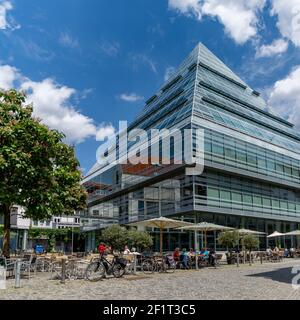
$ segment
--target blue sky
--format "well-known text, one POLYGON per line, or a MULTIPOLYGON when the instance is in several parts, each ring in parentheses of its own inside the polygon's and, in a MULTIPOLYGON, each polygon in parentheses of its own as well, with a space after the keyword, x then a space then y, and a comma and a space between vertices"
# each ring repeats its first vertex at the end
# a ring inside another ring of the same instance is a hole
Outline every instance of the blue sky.
POLYGON ((35 103, 34 112, 45 123, 66 133, 68 142, 76 145, 77 155, 85 172, 93 165, 98 141, 107 133, 111 133, 120 120, 132 120, 142 108, 145 100, 150 97, 167 78, 169 73, 184 59, 200 40, 254 89, 262 92, 275 111, 294 123, 300 130, 300 0, 128 0, 0 0, 0 87, 6 89, 14 87, 28 91, 28 101, 35 103))

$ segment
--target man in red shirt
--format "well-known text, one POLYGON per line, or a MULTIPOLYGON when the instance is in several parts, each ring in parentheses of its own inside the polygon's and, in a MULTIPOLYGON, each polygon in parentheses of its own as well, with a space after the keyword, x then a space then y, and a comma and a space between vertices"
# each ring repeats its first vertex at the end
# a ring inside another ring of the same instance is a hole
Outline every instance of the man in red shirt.
POLYGON ((107 249, 104 243, 102 241, 98 247, 98 250, 100 254, 104 254, 107 249))

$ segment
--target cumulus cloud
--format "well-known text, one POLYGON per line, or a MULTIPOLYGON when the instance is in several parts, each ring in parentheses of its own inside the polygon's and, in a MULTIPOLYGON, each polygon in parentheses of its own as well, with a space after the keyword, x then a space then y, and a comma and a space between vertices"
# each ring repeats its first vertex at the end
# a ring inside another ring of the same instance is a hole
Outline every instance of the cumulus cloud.
POLYGON ((6 1, 0 0, 0 30, 10 29, 12 30, 20 28, 20 25, 15 22, 14 18, 13 18, 10 16, 9 16, 8 12, 13 9, 13 5, 12 5, 11 1, 6 1))
POLYGON ((115 134, 116 130, 115 129, 111 123, 107 124, 103 123, 97 130, 96 136, 96 140, 98 141, 102 141, 106 139, 104 138, 108 138, 115 134))
POLYGON ((276 39, 278 40, 274 40, 270 45, 262 45, 261 47, 257 48, 256 57, 260 58, 261 57, 270 57, 276 55, 281 54, 287 51, 288 47, 288 42, 283 39, 276 39))
POLYGON ((243 44, 251 38, 256 36, 258 31, 259 21, 258 16, 265 6, 266 0, 238 0, 240 1, 232 0, 169 0, 169 9, 175 9, 183 14, 190 15, 191 11, 200 20, 201 16, 209 16, 217 19, 220 23, 224 25, 225 31, 236 43, 243 44))
POLYGON ((269 97, 269 104, 282 116, 286 119, 295 124, 296 129, 300 131, 300 65, 298 65, 290 72, 288 76, 281 80, 277 81, 274 85, 270 90, 269 97))
POLYGON ((199 0, 169 0, 169 8, 177 11, 182 14, 195 16, 197 19, 201 19, 201 5, 199 0))
POLYGON ((59 84, 50 78, 45 79, 39 82, 33 81, 25 77, 14 67, 7 65, 0 66, 0 88, 1 88, 6 90, 13 87, 27 91, 27 103, 33 103, 34 108, 33 112, 36 117, 40 118, 42 122, 51 128, 56 129, 62 132, 66 135, 66 142, 71 143, 79 143, 90 137, 99 137, 104 126, 102 125, 98 127, 92 119, 78 111, 76 105, 72 101, 76 94, 76 90, 59 84))
POLYGON ((0 66, 0 88, 6 90, 7 90, 13 87, 14 83, 17 79, 19 77, 17 69, 11 66, 7 65, 4 65, 0 66))
POLYGON ((138 95, 139 94, 133 93, 130 94, 124 93, 119 96, 120 99, 126 102, 135 102, 139 101, 143 99, 143 97, 138 95))
POLYGON ((11 2, 9 1, 1 1, 0 4, 0 29, 5 29, 9 27, 9 23, 7 19, 7 12, 13 8, 11 2))
POLYGON ((277 15, 278 19, 277 26, 282 35, 287 38, 291 40, 296 46, 300 46, 300 0, 272 0, 272 8, 271 15, 277 15))

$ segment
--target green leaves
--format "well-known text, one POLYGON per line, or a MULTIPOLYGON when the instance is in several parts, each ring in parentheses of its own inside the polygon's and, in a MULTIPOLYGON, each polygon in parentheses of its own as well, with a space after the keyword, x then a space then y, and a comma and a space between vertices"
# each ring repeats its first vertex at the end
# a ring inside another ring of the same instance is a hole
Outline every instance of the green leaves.
POLYGON ((231 249, 237 246, 239 242, 239 233, 236 231, 225 231, 220 234, 218 240, 219 244, 230 249, 231 249))
POLYGON ((26 216, 36 220, 43 220, 55 215, 67 214, 83 208, 86 202, 86 193, 80 184, 81 174, 78 168, 79 164, 75 156, 74 149, 63 142, 64 135, 55 130, 50 129, 32 116, 33 109, 31 105, 25 105, 25 95, 15 90, 5 91, 0 91, 0 203, 10 205, 23 205, 26 209, 26 216))

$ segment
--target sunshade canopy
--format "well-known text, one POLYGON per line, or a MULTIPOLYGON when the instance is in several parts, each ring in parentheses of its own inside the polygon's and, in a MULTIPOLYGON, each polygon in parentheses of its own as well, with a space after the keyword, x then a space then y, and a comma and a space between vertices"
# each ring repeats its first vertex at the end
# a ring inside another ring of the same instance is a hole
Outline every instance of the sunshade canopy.
POLYGON ((200 223, 194 224, 182 227, 180 227, 181 230, 185 230, 202 231, 216 231, 221 230, 219 231, 226 230, 232 230, 233 228, 228 227, 211 223, 206 222, 202 222, 200 223))
POLYGON ((162 229, 166 229, 171 228, 171 229, 185 226, 192 225, 192 223, 184 221, 173 219, 168 218, 164 217, 157 217, 159 218, 155 218, 147 220, 140 221, 128 224, 130 226, 140 226, 157 228, 162 229))
POLYGON ((277 237, 284 236, 284 234, 277 231, 276 231, 271 234, 266 237, 268 238, 273 238, 277 237))
POLYGON ((283 234, 286 236, 300 236, 300 230, 296 230, 283 234))

